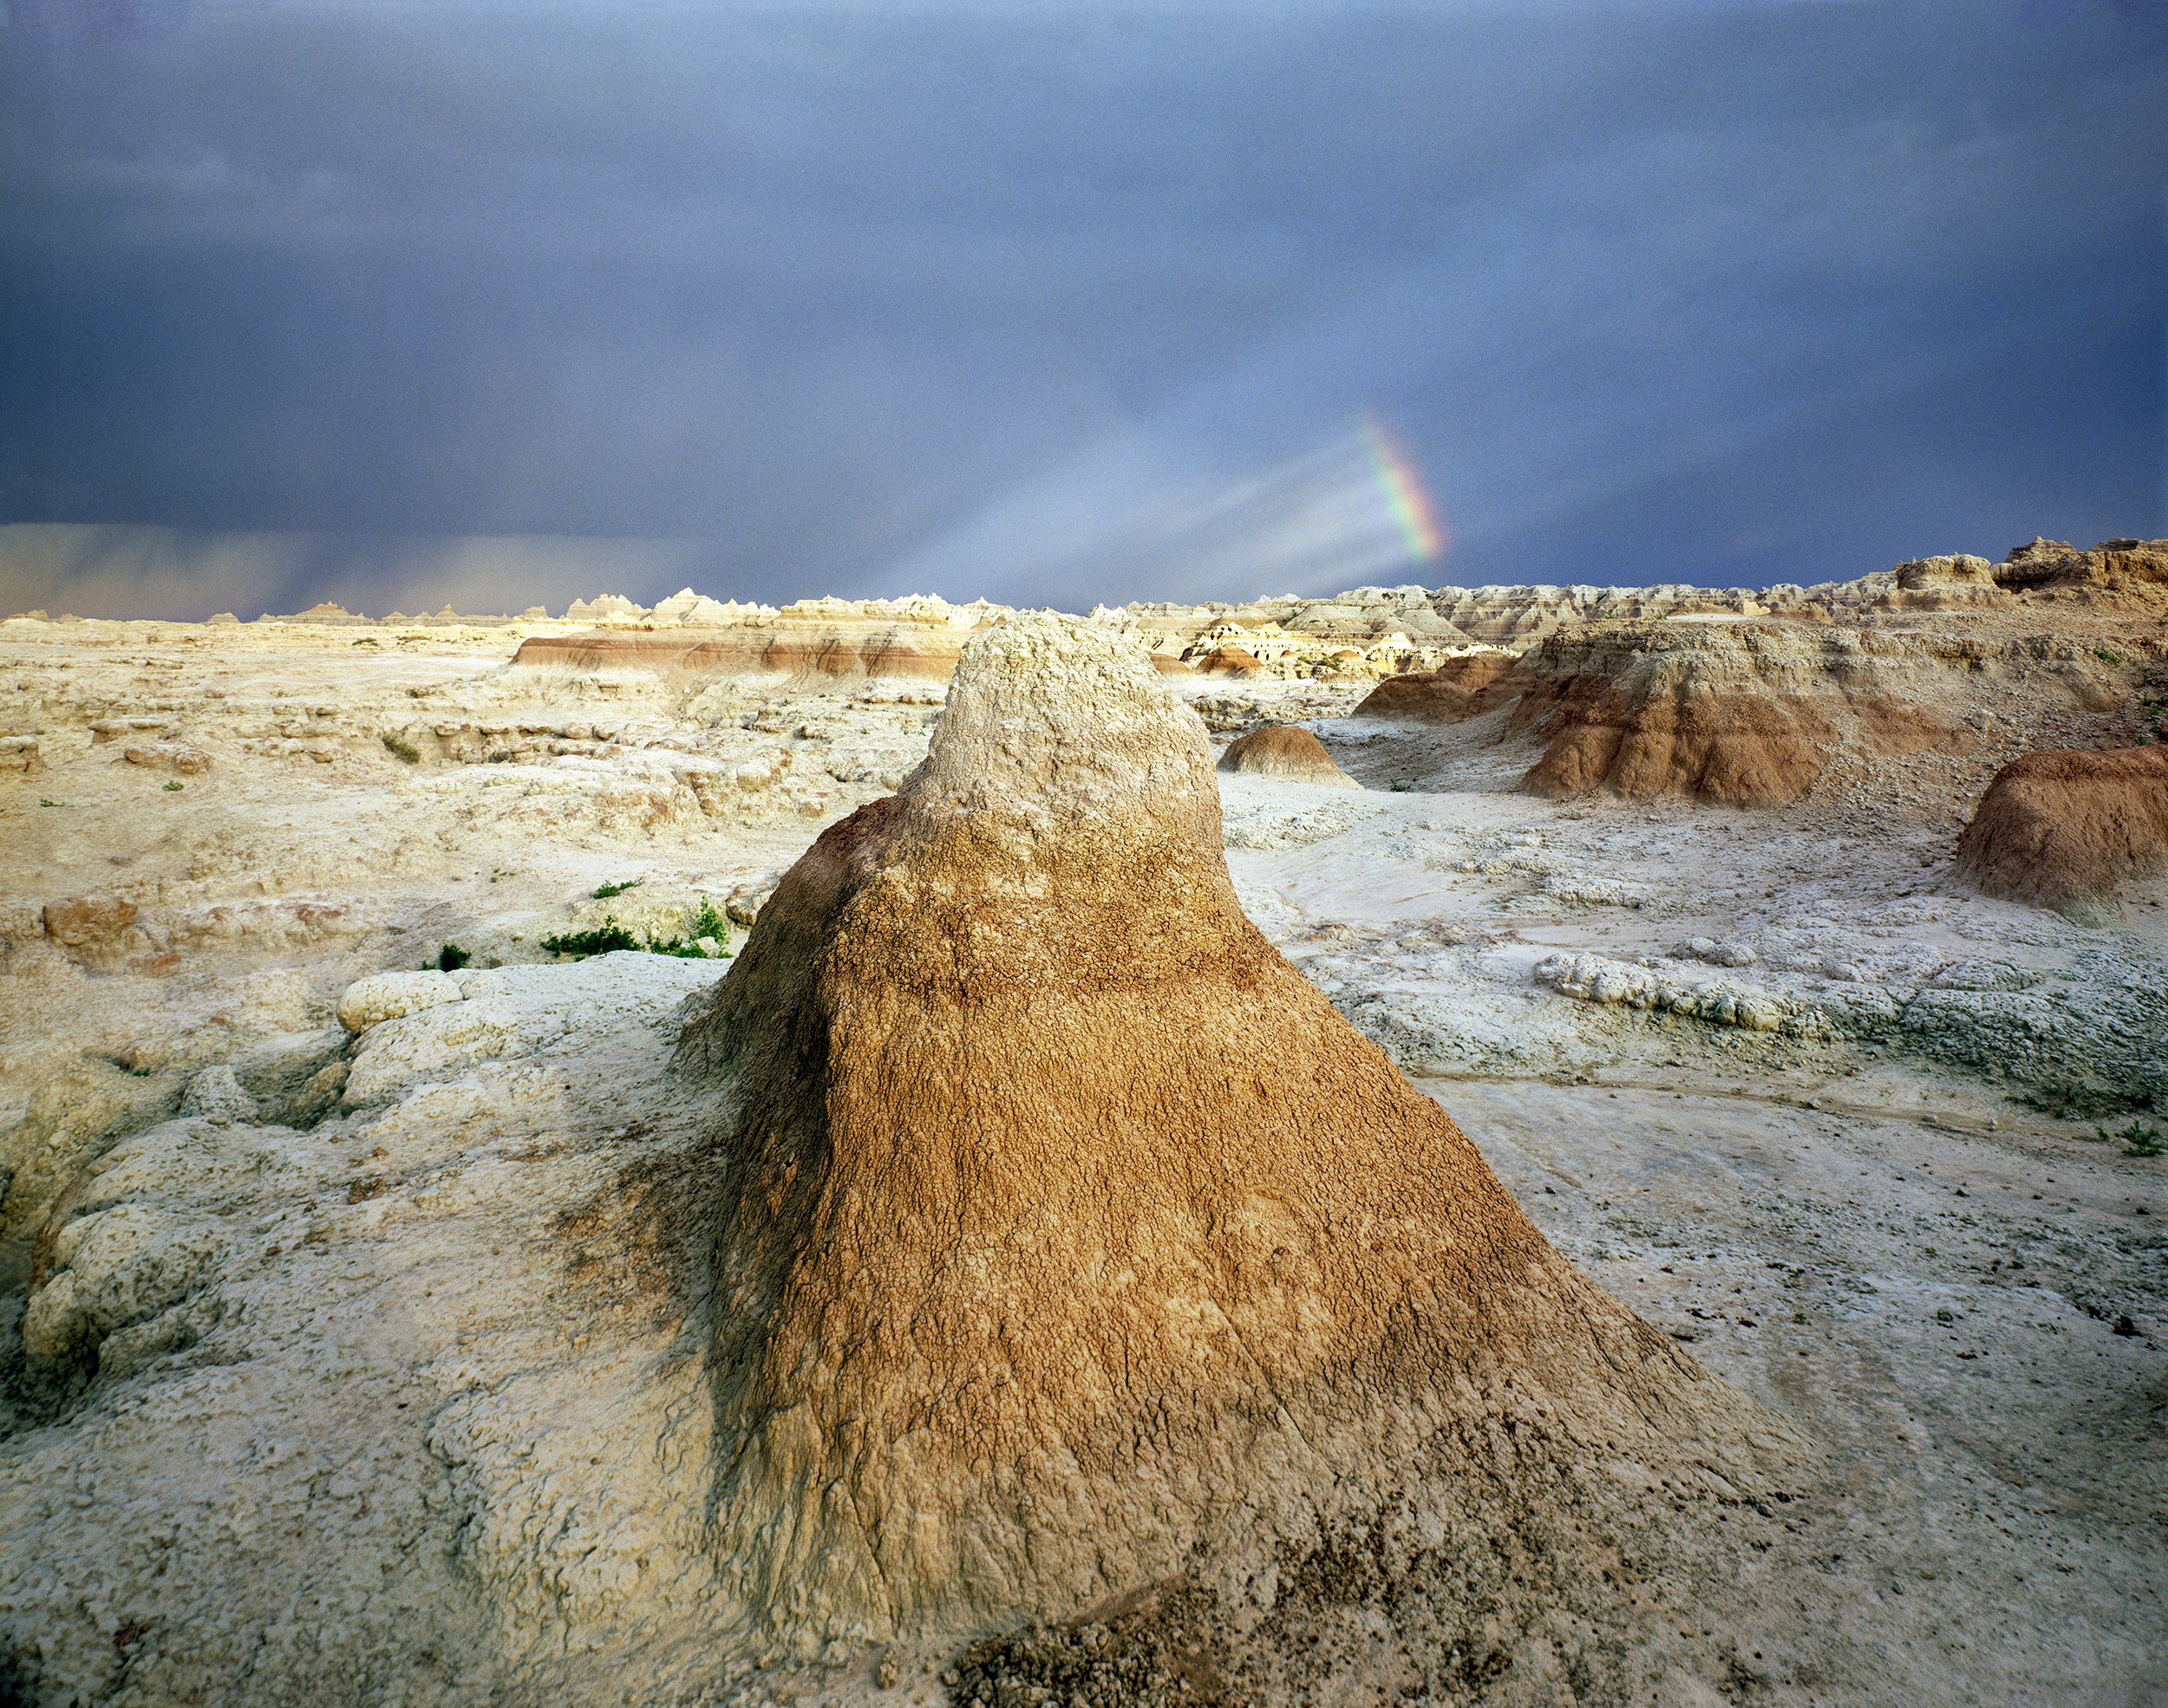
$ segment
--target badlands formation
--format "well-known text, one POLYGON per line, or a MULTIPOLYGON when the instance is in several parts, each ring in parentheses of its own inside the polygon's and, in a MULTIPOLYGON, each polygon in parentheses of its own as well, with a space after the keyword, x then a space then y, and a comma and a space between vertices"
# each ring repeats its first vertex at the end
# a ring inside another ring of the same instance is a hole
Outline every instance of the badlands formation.
POLYGON ((841 1703, 2143 1704, 2168 1692, 2168 543, 1945 557, 1811 589, 1406 588, 1060 619, 921 601, 738 607, 691 595, 516 617, 0 623, 0 1702, 841 1703))

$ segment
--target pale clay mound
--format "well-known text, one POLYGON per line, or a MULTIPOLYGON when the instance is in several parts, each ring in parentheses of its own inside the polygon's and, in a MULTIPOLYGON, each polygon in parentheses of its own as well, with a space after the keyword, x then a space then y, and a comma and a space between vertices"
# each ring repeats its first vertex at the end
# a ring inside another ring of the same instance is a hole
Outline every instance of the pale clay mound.
POLYGON ((1959 842, 1956 870, 1989 894, 2059 907, 2112 898, 2120 884, 2168 869, 2168 746, 2157 746, 2093 753, 2048 751, 2027 753, 1998 771, 1959 842))
POLYGON ((1256 729, 1231 742, 1217 762, 1222 772, 1275 777, 1338 787, 1359 787, 1335 760, 1314 733, 1296 725, 1270 725, 1256 729))
POLYGON ((1708 1377, 1556 1257, 1454 1126, 1293 971, 1241 913, 1222 856, 1209 744, 1132 647, 1083 623, 1012 617, 966 649, 928 761, 899 793, 833 827, 787 877, 687 1042, 689 1059, 732 1082, 715 1229, 718 1429, 717 1536, 725 1572, 760 1620, 794 1643, 940 1635, 1074 1615, 1169 1582, 1192 1586, 1204 1634, 1247 1633, 1238 1670, 1270 1694, 1299 1659, 1298 1627, 1272 1632, 1255 1587, 1265 1571, 1335 1602, 1331 1552, 1385 1523, 1457 1562, 1355 1594, 1413 1638, 1415 1607, 1442 1633, 1530 1629, 1564 1597, 1598 1634, 1584 1657, 1600 1699, 1662 1699, 1638 1642, 1644 1604, 1609 1551, 1643 1532, 1646 1477, 1676 1479, 1710 1504, 1750 1509, 1799 1473, 1786 1427, 1708 1377))

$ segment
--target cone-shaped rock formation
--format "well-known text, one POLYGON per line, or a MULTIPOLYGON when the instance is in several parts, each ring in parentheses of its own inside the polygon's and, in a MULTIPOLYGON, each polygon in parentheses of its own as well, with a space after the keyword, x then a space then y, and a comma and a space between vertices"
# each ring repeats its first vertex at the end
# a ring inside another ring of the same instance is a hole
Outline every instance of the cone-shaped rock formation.
POLYGON ((1224 1590, 1389 1513, 1407 1548, 1431 1548, 1472 1607, 1506 1604, 1657 1486, 1733 1497, 1764 1473, 1784 1431, 1568 1266, 1523 1215, 1465 1136, 1270 946, 1241 912, 1225 867, 1207 735, 1130 641, 1082 622, 1030 615, 982 633, 964 653, 928 759, 899 792, 832 827, 782 881, 729 976, 687 1031, 687 1066, 728 1074, 723 1199, 716 1226, 717 1546, 753 1614, 800 1641, 974 1630, 1072 1613, 1172 1575, 1224 1590))
POLYGON ((1297 726, 1265 726, 1243 735, 1231 744, 1218 761, 1218 769, 1231 773, 1256 774, 1342 787, 1360 786, 1336 763, 1315 733, 1297 726))

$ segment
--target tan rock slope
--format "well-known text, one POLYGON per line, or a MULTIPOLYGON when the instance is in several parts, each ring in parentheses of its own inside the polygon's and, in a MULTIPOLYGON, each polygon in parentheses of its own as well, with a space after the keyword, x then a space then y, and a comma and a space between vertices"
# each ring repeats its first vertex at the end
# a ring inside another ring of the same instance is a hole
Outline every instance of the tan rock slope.
POLYGON ((2168 540, 2112 539, 2083 551, 2068 543, 2039 538, 2010 551, 2000 564, 1968 553, 1940 556, 1904 563, 1896 569, 1898 603, 1910 608, 1948 609, 1982 605, 2013 606, 2025 595, 2091 598, 2126 594, 2139 588, 2168 586, 2168 540))
POLYGON ((1538 738, 1544 748, 1523 780, 1531 792, 1557 797, 1603 790, 1629 798, 1683 795, 1742 807, 1793 802, 1813 787, 1831 754, 1842 747, 1874 754, 1969 751, 1973 733, 1933 708, 1942 693, 1920 688, 1920 680, 1985 650, 1860 631, 1779 623, 1668 621, 1584 629, 1551 636, 1501 670, 1495 654, 1473 654, 1426 678, 1382 684, 1357 709, 1362 715, 1452 720, 1505 710, 1500 738, 1538 738))
POLYGON ((1232 774, 1256 774, 1343 787, 1360 786, 1338 765, 1315 733, 1297 725, 1267 725, 1236 739, 1222 754, 1217 768, 1232 774))
POLYGON ((2168 869, 2168 746, 2152 746, 2101 752, 2041 751, 2028 753, 2001 768, 1985 792, 1958 843, 1956 870, 1989 894, 2057 907, 2110 897, 2120 883, 2168 869))
POLYGON ((1207 738, 1131 642, 1084 622, 1027 615, 990 629, 966 649, 928 759, 901 790, 832 827, 787 875, 684 1046, 687 1071, 729 1075, 726 1190, 715 1228, 716 1551, 748 1607, 800 1645, 1059 1620, 1173 1580, 1196 1586, 1261 1653, 1291 1607, 1370 1594, 1441 1656, 1457 1640, 1484 1654, 1563 1605, 1616 1625, 1637 1592, 1609 1543, 1640 1522, 1660 1483, 1689 1503, 1744 1501, 1797 1442, 1569 1266, 1528 1222, 1453 1122, 1340 1017, 1245 919, 1228 878, 1207 738), (1348 1589, 1348 1546, 1379 1553, 1363 1589, 1348 1589))
POLYGON ((972 626, 934 620, 910 623, 834 618, 794 622, 776 618, 708 630, 680 629, 652 633, 608 631, 565 636, 532 636, 523 640, 513 662, 586 675, 610 669, 640 669, 677 679, 769 675, 846 679, 892 677, 941 680, 948 677, 972 626))

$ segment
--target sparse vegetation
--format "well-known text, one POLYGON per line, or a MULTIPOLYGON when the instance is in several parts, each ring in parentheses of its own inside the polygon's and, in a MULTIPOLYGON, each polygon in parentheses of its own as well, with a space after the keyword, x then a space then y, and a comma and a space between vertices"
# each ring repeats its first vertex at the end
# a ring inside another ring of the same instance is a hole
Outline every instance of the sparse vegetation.
MULTIPOLYGON (((689 926, 681 936, 666 940, 650 938, 644 945, 650 952, 674 955, 682 958, 710 958, 708 951, 701 947, 702 940, 711 941, 720 946, 728 942, 728 923, 710 899, 703 896, 689 926)), ((728 958, 728 950, 718 949, 721 957, 728 958)))
POLYGON ((2095 657, 2112 666, 2119 667, 2126 662, 2120 655, 2109 649, 2104 648, 2095 647, 2093 650, 2095 657))
POLYGON ((2162 1155, 2168 1147, 2164 1142, 2161 1130, 2152 1124, 2134 1119, 2125 1127, 2112 1133, 2105 1128, 2096 1128, 2097 1134, 2103 1142, 2121 1142, 2125 1147, 2123 1154, 2128 1157, 2154 1157, 2162 1155))
POLYGON ((2164 722, 2168 722, 2168 671, 2149 668, 2142 675, 2136 698, 2143 727, 2140 736, 2141 744, 2168 740, 2168 731, 2164 731, 2164 722))
POLYGON ((642 949, 643 943, 612 916, 606 916, 602 925, 545 936, 539 946, 551 953, 580 958, 607 953, 642 949))
POLYGON ((66 804, 47 798, 41 797, 38 804, 41 807, 56 808, 63 807, 66 804))
POLYGON ((162 786, 165 792, 181 792, 185 786, 180 781, 175 779, 167 781, 162 786))
POLYGON ((402 762, 410 765, 418 764, 421 756, 418 748, 413 744, 393 732, 382 732, 380 738, 384 747, 402 762))
POLYGON ((466 966, 471 959, 470 953, 454 942, 447 942, 441 948, 435 963, 437 969, 447 973, 455 971, 466 966))
POLYGON ((643 884, 645 881, 643 877, 622 881, 608 882, 598 886, 591 894, 594 899, 608 899, 626 892, 643 884))
POLYGON ((730 958, 730 951, 722 946, 728 941, 728 923, 709 898, 704 897, 685 932, 675 937, 637 936, 611 916, 606 916, 601 925, 543 937, 540 946, 551 953, 580 958, 606 953, 633 950, 691 959, 730 958), (718 947, 712 953, 702 946, 703 940, 714 942, 718 947))
POLYGON ((2152 1106, 2150 1091, 2142 1086, 2132 1086, 2121 1091, 2066 1082, 2045 1083, 2010 1094, 2013 1103, 2058 1119, 2099 1119, 2145 1111, 2152 1106))

